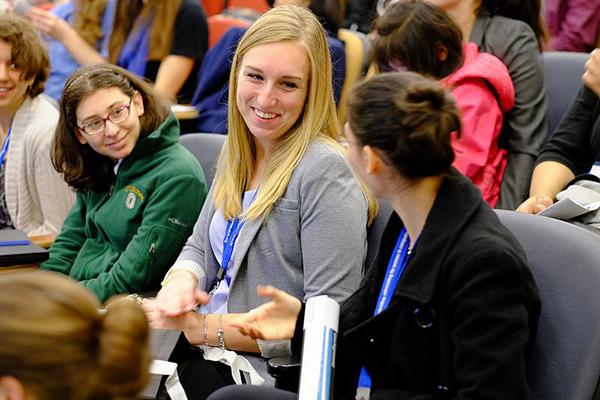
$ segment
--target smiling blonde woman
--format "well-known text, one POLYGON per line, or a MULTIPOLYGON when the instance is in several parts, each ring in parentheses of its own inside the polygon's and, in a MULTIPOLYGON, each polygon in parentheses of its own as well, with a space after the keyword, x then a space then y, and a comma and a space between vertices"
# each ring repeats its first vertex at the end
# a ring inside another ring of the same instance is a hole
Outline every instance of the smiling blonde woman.
MULTIPOLYGON (((254 290, 257 284, 279 284, 300 300, 325 293, 337 301, 342 301, 357 287, 366 253, 366 227, 374 208, 355 178, 340 146, 336 141, 339 131, 333 97, 330 54, 324 31, 319 22, 308 9, 296 6, 279 6, 264 14, 245 34, 237 48, 230 77, 228 138, 219 158, 216 176, 209 197, 191 236, 176 262, 167 275, 155 302, 146 302, 150 322, 157 328, 180 328, 191 343, 203 345, 205 356, 229 350, 242 352, 260 378, 250 380, 255 383, 270 379, 266 373, 266 361, 260 357, 257 342, 241 336, 229 323, 234 314, 248 311, 262 302, 254 290), (191 310, 195 305, 206 300, 204 292, 212 292, 212 300, 198 313, 191 310)), ((218 387, 218 383, 195 379, 192 384, 207 393, 218 387)), ((221 384, 240 381, 239 374, 234 370, 221 384)), ((270 349, 260 348, 265 356, 270 349)))

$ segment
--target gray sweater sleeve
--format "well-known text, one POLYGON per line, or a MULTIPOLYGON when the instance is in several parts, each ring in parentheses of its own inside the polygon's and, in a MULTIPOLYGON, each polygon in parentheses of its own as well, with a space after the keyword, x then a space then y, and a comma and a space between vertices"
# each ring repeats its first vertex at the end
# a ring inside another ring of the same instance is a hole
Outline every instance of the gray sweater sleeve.
POLYGON ((498 208, 514 209, 527 197, 531 174, 536 157, 547 136, 547 106, 541 57, 537 40, 531 28, 523 22, 498 16, 491 17, 483 10, 478 17, 470 39, 477 43, 481 50, 492 54, 501 59, 507 67, 515 89, 515 106, 506 116, 501 139, 501 145, 509 150, 508 161, 502 183, 498 208))
POLYGON ((326 294, 338 302, 346 299, 358 286, 366 253, 367 202, 364 195, 347 162, 341 154, 329 153, 315 161, 308 172, 303 174, 300 186, 300 238, 302 259, 304 274, 304 284, 305 300, 315 295, 326 294))

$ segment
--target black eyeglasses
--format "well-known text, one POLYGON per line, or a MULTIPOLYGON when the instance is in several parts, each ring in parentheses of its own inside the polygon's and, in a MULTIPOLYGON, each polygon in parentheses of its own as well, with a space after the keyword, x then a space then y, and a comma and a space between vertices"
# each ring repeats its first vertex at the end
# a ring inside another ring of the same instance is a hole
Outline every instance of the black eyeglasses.
POLYGON ((100 134, 104 132, 106 125, 106 121, 109 120, 114 124, 119 124, 125 121, 129 117, 132 100, 131 97, 128 104, 124 104, 118 107, 113 110, 104 118, 100 118, 94 119, 78 127, 81 131, 90 136, 95 136, 100 134))

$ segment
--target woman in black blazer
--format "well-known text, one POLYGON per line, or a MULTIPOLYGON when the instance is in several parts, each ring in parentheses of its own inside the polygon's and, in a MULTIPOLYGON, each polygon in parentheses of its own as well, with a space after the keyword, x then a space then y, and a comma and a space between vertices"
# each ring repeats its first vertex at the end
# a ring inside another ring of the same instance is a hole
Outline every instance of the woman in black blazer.
MULTIPOLYGON (((335 376, 335 398, 354 398, 360 381, 362 392, 374 399, 530 399, 526 377, 528 355, 536 330, 540 304, 536 287, 520 246, 482 199, 479 190, 450 166, 454 157, 450 144, 450 135, 460 133, 460 116, 450 95, 434 82, 413 73, 381 74, 355 87, 349 102, 349 122, 345 127, 348 160, 375 195, 388 201, 395 211, 384 231, 377 257, 369 267, 359 289, 341 306, 335 376), (381 301, 385 291, 390 302, 381 301)), ((303 307, 298 300, 272 287, 259 287, 258 293, 273 300, 238 318, 237 326, 243 334, 262 339, 301 338, 303 307)), ((294 394, 262 388, 225 388, 211 399, 238 398, 293 398, 294 394)))

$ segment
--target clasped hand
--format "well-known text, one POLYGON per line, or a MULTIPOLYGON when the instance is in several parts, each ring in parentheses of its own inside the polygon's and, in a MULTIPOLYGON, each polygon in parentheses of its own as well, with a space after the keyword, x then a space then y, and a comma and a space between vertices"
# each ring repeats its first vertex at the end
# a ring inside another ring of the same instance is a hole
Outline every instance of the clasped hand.
POLYGON ((172 329, 185 330, 190 313, 199 305, 206 304, 211 300, 209 295, 197 287, 197 280, 192 274, 182 271, 173 275, 158 293, 156 299, 144 299, 143 306, 152 328, 159 329, 172 329))
MULTIPOLYGON (((143 306, 151 326, 156 329, 176 329, 186 332, 186 330, 196 330, 198 321, 193 314, 195 307, 201 304, 207 304, 211 298, 208 294, 197 288, 197 281, 191 274, 182 272, 169 278, 167 282, 159 292, 156 299, 144 299, 143 306)), ((231 321, 231 327, 238 329, 240 333, 253 339, 273 340, 282 339, 289 339, 293 337, 297 319, 301 308, 301 301, 283 291, 270 286, 257 286, 257 294, 262 297, 268 297, 270 301, 239 316, 231 321)))

